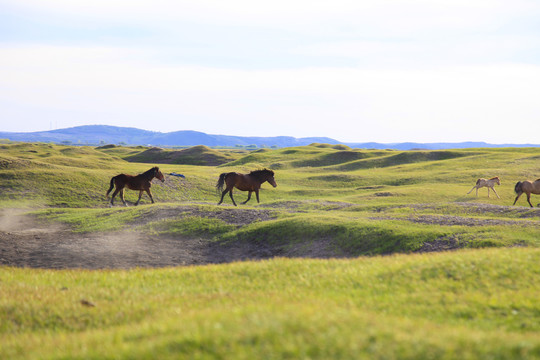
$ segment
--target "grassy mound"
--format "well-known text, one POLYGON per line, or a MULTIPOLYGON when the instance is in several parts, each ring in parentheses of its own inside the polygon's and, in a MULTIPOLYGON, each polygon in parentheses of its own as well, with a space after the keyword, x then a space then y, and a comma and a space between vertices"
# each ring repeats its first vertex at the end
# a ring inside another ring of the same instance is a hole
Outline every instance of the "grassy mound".
POLYGON ((389 151, 386 153, 376 153, 376 155, 383 155, 381 156, 375 156, 368 159, 360 159, 356 161, 351 161, 336 167, 335 165, 334 170, 351 171, 362 169, 392 167, 402 165, 426 162, 441 161, 476 155, 468 151, 454 151, 444 150, 442 151, 409 151, 396 153, 395 151, 389 151))
POLYGON ((247 165, 265 167, 269 167, 275 169, 285 169, 307 167, 319 167, 346 163, 355 160, 362 159, 387 153, 383 152, 352 150, 348 146, 339 145, 319 144, 315 143, 308 146, 296 147, 272 150, 260 151, 255 151, 249 154, 227 164, 225 166, 243 166, 247 165))
POLYGON ((80 146, 82 147, 64 146, 38 143, 34 144, 18 143, 13 144, 0 145, 1 154, 0 161, 5 167, 45 167, 52 168, 56 165, 87 169, 104 169, 113 167, 112 160, 118 160, 90 147, 80 146))
POLYGON ((141 152, 137 154, 126 157, 127 161, 134 162, 164 164, 179 164, 192 165, 215 166, 227 163, 235 158, 230 155, 226 154, 202 145, 200 145, 181 150, 167 150, 159 148, 152 148, 141 152))

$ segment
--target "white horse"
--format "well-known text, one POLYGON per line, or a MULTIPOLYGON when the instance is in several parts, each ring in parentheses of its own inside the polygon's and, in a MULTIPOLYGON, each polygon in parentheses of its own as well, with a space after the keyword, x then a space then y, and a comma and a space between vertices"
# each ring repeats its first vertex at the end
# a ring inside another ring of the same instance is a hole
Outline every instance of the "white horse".
POLYGON ((477 180, 476 185, 466 194, 470 194, 475 188, 476 190, 476 196, 478 196, 478 189, 483 187, 487 187, 488 189, 488 199, 490 195, 489 191, 490 189, 493 190, 499 199, 500 199, 499 195, 497 193, 494 188, 494 184, 500 185, 500 180, 498 176, 497 176, 488 180, 481 178, 477 180))

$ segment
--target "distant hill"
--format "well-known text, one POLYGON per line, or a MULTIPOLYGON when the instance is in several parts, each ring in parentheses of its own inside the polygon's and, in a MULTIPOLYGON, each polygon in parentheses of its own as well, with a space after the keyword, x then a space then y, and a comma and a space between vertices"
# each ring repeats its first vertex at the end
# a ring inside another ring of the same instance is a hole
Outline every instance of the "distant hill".
POLYGON ((172 146, 191 146, 202 145, 210 147, 229 147, 254 145, 258 147, 288 147, 308 145, 314 143, 333 144, 331 145, 344 144, 354 148, 407 150, 416 149, 429 149, 434 150, 439 149, 462 148, 495 147, 540 147, 540 144, 491 144, 483 142, 437 143, 414 143, 410 142, 398 143, 378 143, 374 142, 362 143, 346 143, 327 137, 314 137, 298 138, 287 136, 263 137, 254 137, 219 135, 213 135, 189 130, 170 132, 166 133, 143 130, 135 128, 110 126, 106 125, 88 125, 47 131, 33 132, 0 132, 0 139, 7 139, 12 141, 33 142, 48 142, 84 145, 122 144, 129 145, 172 146))
POLYGON ((494 144, 483 142, 466 142, 450 143, 446 142, 434 143, 417 143, 413 142, 393 143, 383 143, 370 142, 366 143, 343 143, 353 148, 374 149, 384 149, 407 150, 433 150, 454 149, 477 148, 492 148, 515 147, 540 147, 540 144, 494 144))
POLYGON ((258 147, 271 146, 286 147, 308 145, 315 142, 334 144, 340 144, 337 140, 325 137, 296 138, 287 136, 267 137, 250 137, 219 135, 213 135, 195 131, 180 131, 164 133, 144 130, 133 128, 102 125, 89 125, 48 131, 34 132, 0 132, 0 138, 7 139, 14 141, 68 143, 85 145, 114 144, 165 146, 190 146, 203 145, 211 147, 221 146, 232 147, 239 145, 245 146, 254 145, 258 147))

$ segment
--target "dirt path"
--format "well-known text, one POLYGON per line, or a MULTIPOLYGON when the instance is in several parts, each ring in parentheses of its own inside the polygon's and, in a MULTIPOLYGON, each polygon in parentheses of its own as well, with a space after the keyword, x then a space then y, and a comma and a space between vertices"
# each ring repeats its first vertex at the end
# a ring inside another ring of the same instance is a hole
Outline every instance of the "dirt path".
MULTIPOLYGON (((57 269, 74 268, 92 269, 150 267, 161 267, 229 262, 242 260, 267 258, 277 255, 259 244, 247 244, 233 247, 217 244, 207 239, 192 237, 180 237, 154 236, 139 232, 77 233, 61 225, 45 226, 31 217, 18 212, 9 213, 4 210, 0 215, 0 265, 24 267, 57 269)), ((240 209, 232 220, 244 224, 257 220, 261 216, 266 219, 268 214, 259 214, 240 209)), ((211 215, 218 217, 223 216, 223 212, 217 211, 211 215)))
MULTIPOLYGON (((342 257, 347 254, 338 254, 332 245, 332 239, 317 239, 303 243, 296 243, 286 248, 271 246, 261 241, 237 242, 228 245, 214 242, 205 238, 178 236, 150 235, 141 231, 97 233, 77 233, 70 230, 67 226, 44 224, 21 211, 9 210, 0 210, 0 265, 23 267, 60 269, 71 268, 104 269, 144 267, 162 267, 217 263, 270 258, 275 256, 323 258, 342 257)), ((425 224, 478 226, 493 225, 527 226, 540 227, 540 209, 521 208, 515 207, 460 203, 470 213, 488 214, 512 212, 519 219, 491 219, 450 215, 434 215, 420 214, 404 218, 394 218, 379 215, 372 220, 406 220, 425 224)), ((276 217, 272 209, 256 209, 224 208, 210 213, 192 206, 180 206, 168 210, 150 211, 143 218, 136 220, 141 224, 166 218, 177 218, 187 216, 201 216, 217 218, 237 226, 242 226, 257 221, 265 221, 276 217)), ((450 237, 424 244, 419 252, 452 250, 464 246, 450 237)), ((420 205, 415 208, 430 207, 434 205, 420 205)), ((294 211, 294 206, 287 207, 289 211, 294 211)))

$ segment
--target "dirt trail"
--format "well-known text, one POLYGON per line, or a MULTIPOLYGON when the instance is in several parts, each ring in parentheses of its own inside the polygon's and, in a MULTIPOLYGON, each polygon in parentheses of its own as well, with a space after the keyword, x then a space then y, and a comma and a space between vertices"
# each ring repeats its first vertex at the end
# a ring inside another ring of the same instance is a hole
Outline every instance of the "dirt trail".
MULTIPOLYGON (((246 244, 234 247, 217 244, 207 239, 192 237, 182 237, 154 236, 139 232, 77 233, 64 226, 56 225, 49 226, 44 225, 31 216, 25 215, 20 211, 2 210, 0 214, 0 265, 24 267, 57 269, 74 268, 92 269, 148 267, 161 267, 229 262, 233 261, 265 258, 276 256, 273 252, 255 244, 246 244)), ((234 221, 249 222, 258 219, 252 215, 247 215, 246 210, 241 210, 234 221)), ((222 212, 216 212, 214 216, 219 216, 222 212)))
MULTIPOLYGON (((66 226, 55 224, 45 224, 19 210, 10 210, 2 209, 0 213, 0 265, 23 267, 61 269, 69 268, 102 269, 145 267, 159 267, 219 263, 270 258, 275 256, 323 258, 346 257, 347 254, 337 253, 332 244, 332 239, 317 239, 303 243, 295 243, 288 247, 271 246, 263 241, 245 241, 228 244, 217 243, 205 238, 180 236, 150 235, 141 231, 129 231, 101 233, 75 233, 66 226)), ((404 218, 395 218, 378 213, 372 220, 406 220, 426 224, 479 226, 492 225, 504 225, 540 227, 540 209, 463 203, 458 203, 471 213, 489 214, 513 213, 518 219, 481 218, 451 215, 436 215, 420 214, 404 218)), ((174 208, 148 212, 143 218, 136 220, 140 224, 167 218, 179 218, 187 216, 201 216, 217 218, 237 226, 242 226, 257 221, 266 221, 276 217, 272 209, 242 209, 231 207, 209 212, 193 206, 179 206, 174 208)), ((428 242, 418 251, 447 251, 464 246, 451 237, 428 242)), ((413 206, 419 209, 433 207, 427 203, 413 206)), ((288 211, 295 211, 293 206, 287 206, 288 211)))

